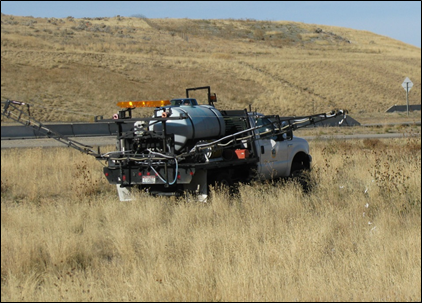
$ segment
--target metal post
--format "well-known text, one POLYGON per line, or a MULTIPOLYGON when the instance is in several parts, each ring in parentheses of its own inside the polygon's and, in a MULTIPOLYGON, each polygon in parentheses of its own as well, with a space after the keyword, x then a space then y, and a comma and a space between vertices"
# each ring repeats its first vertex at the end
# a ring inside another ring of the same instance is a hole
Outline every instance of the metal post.
POLYGON ((409 102, 408 98, 409 86, 408 88, 409 82, 406 82, 406 92, 407 108, 407 116, 409 116, 409 102))
MULTIPOLYGON (((167 136, 166 121, 164 120, 162 121, 163 131, 163 153, 166 154, 167 152, 167 136)), ((164 185, 165 189, 169 187, 169 183, 168 166, 168 162, 164 162, 164 173, 166 177, 166 182, 164 185)))

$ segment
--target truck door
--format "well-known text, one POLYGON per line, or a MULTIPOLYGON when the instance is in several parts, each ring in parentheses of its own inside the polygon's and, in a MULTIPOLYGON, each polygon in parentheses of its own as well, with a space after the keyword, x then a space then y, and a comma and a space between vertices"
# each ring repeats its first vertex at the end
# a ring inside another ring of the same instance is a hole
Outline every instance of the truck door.
POLYGON ((278 177, 284 177, 289 175, 289 157, 292 147, 291 141, 284 140, 275 136, 271 136, 271 132, 274 128, 274 126, 269 119, 264 117, 256 119, 256 126, 263 125, 263 127, 256 130, 256 134, 259 139, 256 141, 256 145, 260 160, 258 164, 258 174, 262 179, 266 179, 278 177))

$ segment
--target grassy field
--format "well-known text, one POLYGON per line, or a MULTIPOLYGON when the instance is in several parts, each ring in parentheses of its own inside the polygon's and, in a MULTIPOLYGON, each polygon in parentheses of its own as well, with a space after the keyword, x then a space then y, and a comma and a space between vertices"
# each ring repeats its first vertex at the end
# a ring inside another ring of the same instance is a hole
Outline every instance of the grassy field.
MULTIPOLYGON (((311 177, 315 185, 310 193, 304 194, 296 183, 241 184, 238 195, 230 196, 225 189, 214 189, 209 203, 188 202, 182 198, 156 198, 138 194, 133 202, 119 202, 115 186, 109 185, 102 173, 102 163, 69 148, 47 148, 1 150, 1 301, 351 301, 421 301, 421 135, 401 139, 329 140, 311 140, 310 145, 313 162, 311 177)), ((184 96, 186 87, 209 86, 218 96, 217 109, 242 109, 250 106, 266 114, 303 115, 330 111, 335 108, 347 109, 352 117, 362 123, 384 123, 380 128, 311 128, 298 131, 298 136, 396 132, 420 134, 420 126, 393 126, 388 123, 420 121, 420 112, 385 114, 390 105, 406 103, 402 82, 408 76, 414 84, 409 96, 410 104, 421 104, 421 48, 368 32, 331 26, 280 21, 228 20, 150 19, 142 16, 76 19, 70 16, 64 19, 21 17, 1 14, 1 100, 12 99, 32 104, 31 112, 39 121, 93 121, 96 114, 108 118, 118 110, 116 102, 131 100, 158 100, 184 96)), ((193 94, 201 102, 206 102, 202 94, 193 94)), ((2 118, 2 125, 10 123, 2 118)))
MULTIPOLYGON (((1 14, 1 100, 12 99, 33 104, 32 112, 41 121, 93 121, 95 115, 110 117, 118 110, 116 102, 130 100, 158 100, 184 96, 186 87, 209 86, 219 95, 218 109, 243 109, 250 105, 266 114, 303 115, 329 111, 335 108, 346 108, 355 119, 376 115, 388 120, 392 115, 384 112, 394 104, 406 104, 405 92, 401 85, 407 76, 415 83, 409 94, 409 104, 421 104, 421 52, 419 48, 374 33, 338 27, 282 21, 162 19, 148 19, 141 16, 135 17, 92 18, 88 19, 19 17, 1 14)), ((204 103, 205 96, 198 94, 197 98, 204 103)), ((408 116, 403 116, 399 121, 409 121, 408 116)))
POLYGON ((329 141, 310 141, 314 161, 311 176, 315 183, 311 193, 305 195, 295 183, 244 184, 237 195, 231 198, 224 189, 215 189, 210 203, 196 203, 174 198, 154 198, 140 194, 131 202, 119 203, 115 187, 107 184, 101 172, 101 164, 76 151, 67 148, 2 150, 1 183, 1 301, 310 301, 421 301, 421 142, 420 137, 404 139, 329 141))

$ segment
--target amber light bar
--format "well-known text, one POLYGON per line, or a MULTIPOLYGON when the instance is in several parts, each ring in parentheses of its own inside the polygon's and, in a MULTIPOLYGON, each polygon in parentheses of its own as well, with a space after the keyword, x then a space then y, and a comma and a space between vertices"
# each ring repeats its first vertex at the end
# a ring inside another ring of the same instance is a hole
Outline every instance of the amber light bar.
POLYGON ((126 108, 145 107, 159 107, 166 106, 171 104, 170 100, 160 100, 156 101, 128 101, 118 102, 117 105, 118 106, 122 108, 126 108))

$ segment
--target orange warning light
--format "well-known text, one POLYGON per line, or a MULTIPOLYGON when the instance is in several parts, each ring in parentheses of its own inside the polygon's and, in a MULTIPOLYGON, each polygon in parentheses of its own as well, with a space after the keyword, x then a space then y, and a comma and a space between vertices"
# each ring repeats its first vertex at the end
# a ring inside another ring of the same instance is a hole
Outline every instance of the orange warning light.
POLYGON ((126 108, 145 107, 159 107, 166 106, 171 104, 170 100, 159 100, 155 101, 128 101, 118 102, 117 105, 118 106, 122 108, 126 108))

